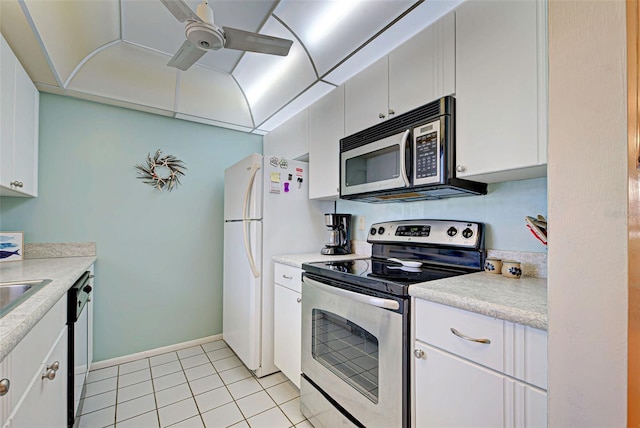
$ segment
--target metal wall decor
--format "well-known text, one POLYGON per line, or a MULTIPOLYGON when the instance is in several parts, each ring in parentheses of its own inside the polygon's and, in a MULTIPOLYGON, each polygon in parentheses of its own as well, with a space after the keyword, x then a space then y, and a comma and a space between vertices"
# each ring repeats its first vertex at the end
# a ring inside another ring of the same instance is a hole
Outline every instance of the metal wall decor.
POLYGON ((183 162, 172 155, 163 155, 159 148, 153 157, 149 153, 145 165, 134 165, 138 172, 138 178, 144 182, 161 191, 165 188, 170 191, 177 187, 180 183, 179 178, 185 175, 183 171, 187 169, 183 162))

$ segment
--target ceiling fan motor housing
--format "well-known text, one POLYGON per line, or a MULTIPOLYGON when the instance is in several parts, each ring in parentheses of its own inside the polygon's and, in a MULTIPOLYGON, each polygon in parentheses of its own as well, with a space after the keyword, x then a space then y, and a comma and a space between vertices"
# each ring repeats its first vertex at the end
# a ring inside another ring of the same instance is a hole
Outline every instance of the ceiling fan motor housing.
POLYGON ((214 26, 198 22, 192 22, 187 25, 185 31, 186 38, 197 47, 203 50, 220 50, 224 45, 225 40, 224 37, 224 33, 218 28, 214 26))

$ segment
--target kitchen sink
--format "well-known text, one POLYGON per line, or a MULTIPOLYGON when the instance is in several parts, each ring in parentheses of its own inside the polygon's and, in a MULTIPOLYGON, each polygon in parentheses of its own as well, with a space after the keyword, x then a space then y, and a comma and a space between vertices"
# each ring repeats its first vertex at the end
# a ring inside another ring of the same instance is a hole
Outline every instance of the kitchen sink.
POLYGON ((5 315, 29 297, 51 281, 50 279, 46 279, 42 280, 32 280, 26 281, 6 282, 0 283, 0 317, 5 315))

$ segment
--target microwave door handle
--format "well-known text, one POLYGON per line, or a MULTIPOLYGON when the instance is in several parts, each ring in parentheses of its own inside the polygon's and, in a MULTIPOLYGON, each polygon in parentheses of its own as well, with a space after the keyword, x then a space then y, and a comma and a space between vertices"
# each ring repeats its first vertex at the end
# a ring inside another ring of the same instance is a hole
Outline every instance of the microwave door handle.
POLYGON ((410 129, 407 129, 403 135, 400 147, 400 167, 401 175, 405 183, 405 187, 409 187, 410 185, 409 179, 407 175, 406 168, 406 163, 405 154, 408 141, 410 134, 410 129))
POLYGON ((380 298, 363 294, 353 292, 325 284, 307 277, 303 277, 303 282, 316 287, 324 291, 337 296, 342 297, 358 302, 385 309, 398 310, 400 306, 398 302, 393 300, 380 298))

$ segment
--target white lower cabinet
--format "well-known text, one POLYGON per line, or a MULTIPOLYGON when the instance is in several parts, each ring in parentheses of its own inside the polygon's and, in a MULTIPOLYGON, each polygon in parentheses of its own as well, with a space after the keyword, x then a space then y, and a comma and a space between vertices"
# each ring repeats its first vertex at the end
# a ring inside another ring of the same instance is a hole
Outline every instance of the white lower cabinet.
POLYGON ((4 428, 45 427, 58 428, 67 427, 67 373, 68 367, 67 346, 68 342, 66 320, 66 295, 64 295, 32 329, 0 364, 0 374, 10 382, 8 393, 0 398, 0 421, 4 428))
POLYGON ((413 329, 415 333, 413 367, 414 378, 412 395, 413 427, 546 427, 547 415, 546 368, 546 332, 505 321, 414 298, 414 322, 413 329))
POLYGON ((274 364, 300 389, 301 360, 301 281, 302 269, 276 263, 274 267, 275 286, 274 297, 274 364))
POLYGON ((10 421, 10 426, 15 428, 30 427, 66 427, 67 419, 67 332, 66 326, 60 333, 56 342, 41 368, 37 373, 27 393, 14 411, 10 421))

